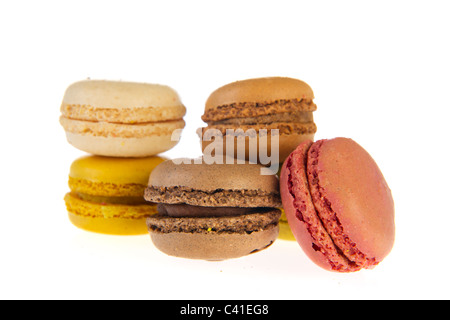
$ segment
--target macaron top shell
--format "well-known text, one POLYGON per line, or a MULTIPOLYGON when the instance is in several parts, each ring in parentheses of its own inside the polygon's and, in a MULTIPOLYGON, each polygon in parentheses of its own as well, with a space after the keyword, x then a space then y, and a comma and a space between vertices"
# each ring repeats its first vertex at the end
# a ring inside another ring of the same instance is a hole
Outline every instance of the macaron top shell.
POLYGON ((207 192, 215 191, 219 189, 236 191, 241 190, 255 190, 267 193, 278 193, 279 183, 276 175, 262 175, 260 171, 266 169, 260 165, 247 163, 245 164, 216 164, 218 163, 208 164, 203 160, 201 164, 197 164, 193 163, 189 164, 183 163, 177 164, 179 159, 165 161, 159 165, 152 173, 149 179, 149 185, 155 187, 186 187, 207 192))
POLYGON ((167 159, 162 157, 157 156, 142 158, 118 158, 95 156, 84 156, 74 161, 71 166, 70 169, 69 177, 76 179, 81 179, 93 182, 115 183, 126 184, 134 184, 147 185, 148 179, 152 170, 167 159))
POLYGON ((97 121, 103 121, 111 123, 123 123, 130 124, 155 122, 162 121, 179 120, 186 114, 186 109, 182 103, 176 91, 169 87, 164 85, 118 81, 96 80, 85 80, 74 83, 67 88, 61 106, 61 112, 63 117, 74 120, 97 121))
POLYGON ((335 242, 349 250, 358 250, 368 259, 380 261, 389 253, 393 245, 395 232, 394 227, 394 204, 391 192, 378 166, 369 154, 353 140, 344 138, 338 138, 330 140, 322 140, 313 144, 308 153, 308 178, 310 182, 311 192, 316 207, 319 212, 329 211, 323 215, 325 227, 330 231, 332 224, 330 219, 339 221, 339 228, 334 227, 331 233, 335 242))
POLYGON ((182 105, 178 94, 171 88, 164 85, 119 81, 98 80, 86 80, 73 83, 67 88, 63 100, 63 104, 67 104, 90 105, 94 107, 105 107, 119 109, 125 108, 146 107, 169 107, 182 105))
POLYGON ((209 111, 223 105, 227 105, 235 103, 256 102, 266 103, 279 100, 298 99, 298 100, 305 99, 311 100, 315 97, 310 86, 301 80, 284 77, 268 77, 266 78, 260 78, 237 81, 226 85, 215 90, 209 97, 206 103, 205 112, 209 111))

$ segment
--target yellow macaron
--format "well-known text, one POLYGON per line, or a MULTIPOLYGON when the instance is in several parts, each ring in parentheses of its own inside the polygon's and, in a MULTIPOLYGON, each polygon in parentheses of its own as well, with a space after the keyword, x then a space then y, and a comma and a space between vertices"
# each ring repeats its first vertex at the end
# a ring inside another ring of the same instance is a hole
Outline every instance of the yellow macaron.
MULTIPOLYGON (((281 212, 281 216, 279 220, 279 234, 278 238, 283 240, 294 241, 296 240, 292 232, 288 223, 287 218, 285 212, 283 208, 278 208, 281 212)), ((281 172, 282 166, 280 164, 279 169, 277 176, 279 177, 281 172)))
POLYGON ((283 208, 279 208, 282 213, 280 218, 279 221, 279 234, 278 238, 284 240, 294 241, 296 240, 291 230, 289 225, 283 208))
POLYGON ((65 130, 68 142, 80 150, 96 155, 118 157, 145 157, 155 155, 168 150, 175 146, 179 142, 172 138, 174 131, 178 135, 185 125, 183 117, 187 111, 177 93, 171 88, 165 85, 116 81, 94 80, 87 80, 74 83, 67 88, 61 106, 61 113, 60 122, 65 130))
POLYGON ((148 183, 148 179, 152 170, 166 159, 158 156, 142 158, 119 158, 95 156, 85 156, 74 161, 70 167, 69 182, 70 192, 66 194, 65 201, 70 221, 76 226, 85 230, 106 234, 129 235, 147 234, 146 218, 156 213, 156 205, 145 201, 144 197, 144 191, 148 183))

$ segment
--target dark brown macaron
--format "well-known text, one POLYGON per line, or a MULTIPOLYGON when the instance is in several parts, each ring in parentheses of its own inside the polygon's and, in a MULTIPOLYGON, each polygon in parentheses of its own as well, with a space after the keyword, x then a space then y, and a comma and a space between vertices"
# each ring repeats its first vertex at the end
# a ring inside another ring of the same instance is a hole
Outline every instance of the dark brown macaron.
MULTIPOLYGON (((314 94, 310 86, 301 80, 283 77, 267 77, 237 81, 226 85, 214 91, 209 97, 205 106, 205 110, 202 120, 207 123, 207 127, 202 128, 199 132, 202 136, 202 151, 204 152, 208 145, 212 143, 213 138, 208 137, 208 132, 211 133, 213 129, 225 136, 230 129, 235 132, 240 129, 247 134, 251 128, 257 133, 256 137, 249 134, 244 136, 245 142, 245 159, 250 161, 252 150, 249 146, 253 143, 257 144, 257 155, 259 160, 260 148, 266 155, 272 148, 272 141, 268 139, 267 145, 260 143, 262 129, 270 135, 272 129, 279 129, 279 163, 283 162, 292 151, 302 142, 308 140, 314 140, 314 136, 317 129, 313 119, 313 113, 317 108, 313 101, 314 94)), ((234 150, 227 150, 224 142, 224 153, 234 157, 239 158, 237 150, 237 142, 241 135, 235 134, 234 150)))
POLYGON ((261 175, 262 166, 255 164, 207 164, 201 158, 201 163, 184 163, 178 164, 180 159, 165 161, 153 170, 149 180, 149 185, 145 192, 145 200, 158 203, 158 213, 147 220, 148 228, 153 242, 158 249, 169 255, 186 258, 209 260, 222 260, 244 256, 265 249, 275 241, 279 232, 278 223, 281 213, 276 207, 281 206, 278 178, 274 175, 261 175))

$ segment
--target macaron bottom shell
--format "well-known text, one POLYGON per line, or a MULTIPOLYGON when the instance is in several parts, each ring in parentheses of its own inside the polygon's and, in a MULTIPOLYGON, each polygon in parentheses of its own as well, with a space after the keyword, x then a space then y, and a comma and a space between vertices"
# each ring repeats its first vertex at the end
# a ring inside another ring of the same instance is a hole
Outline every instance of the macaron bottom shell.
POLYGON ((197 259, 215 261, 237 258, 266 249, 277 239, 279 232, 278 220, 281 214, 279 210, 275 209, 269 210, 261 210, 261 212, 230 216, 212 216, 174 217, 158 214, 147 219, 148 230, 156 248, 169 255, 182 258, 197 259))
POLYGON ((112 218, 90 217, 78 215, 71 212, 68 212, 69 219, 73 225, 83 230, 98 233, 112 235, 143 235, 148 233, 145 221, 145 218, 136 219, 124 218, 112 218))
POLYGON ((150 235, 153 243, 160 251, 168 255, 180 258, 197 259, 212 261, 219 261, 242 257, 260 251, 269 247, 277 239, 279 230, 277 226, 273 226, 264 230, 247 233, 230 233, 224 232, 222 233, 211 231, 207 233, 195 233, 177 232, 165 233, 152 231, 150 235))

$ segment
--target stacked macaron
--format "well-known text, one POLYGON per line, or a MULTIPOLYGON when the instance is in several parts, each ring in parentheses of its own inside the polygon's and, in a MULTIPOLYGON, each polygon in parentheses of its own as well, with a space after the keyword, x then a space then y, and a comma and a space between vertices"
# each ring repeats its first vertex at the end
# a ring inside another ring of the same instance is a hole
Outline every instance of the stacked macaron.
POLYGON ((147 234, 145 219, 156 213, 156 205, 146 202, 143 198, 149 175, 155 167, 166 159, 156 155, 171 148, 178 142, 171 137, 175 131, 183 129, 185 124, 183 118, 186 110, 175 90, 163 85, 115 81, 86 80, 74 83, 67 88, 62 102, 60 122, 66 132, 68 142, 77 148, 93 155, 80 158, 72 163, 69 178, 70 193, 64 196, 70 220, 75 225, 86 230, 109 234, 147 234))
POLYGON ((157 212, 156 205, 146 202, 143 197, 149 176, 152 170, 166 159, 156 156, 141 158, 119 158, 96 156, 84 156, 74 161, 71 166, 69 176, 69 185, 71 192, 66 194, 65 201, 70 220, 74 225, 86 230, 100 233, 122 235, 147 234, 145 219, 157 212))
MULTIPOLYGON (((256 134, 249 134, 245 136, 245 152, 240 156, 236 149, 238 145, 237 140, 234 144, 235 148, 229 148, 224 141, 223 145, 224 153, 231 157, 261 160, 261 154, 269 154, 272 147, 270 138, 267 142, 260 140, 266 134, 276 134, 279 141, 278 146, 273 146, 279 149, 279 156, 278 163, 282 163, 287 157, 302 141, 314 139, 314 135, 317 129, 313 119, 313 113, 317 108, 313 101, 314 95, 309 85, 299 79, 276 77, 242 80, 228 84, 217 89, 207 99, 202 119, 208 125, 200 130, 203 138, 210 130, 219 131, 224 137, 240 129, 243 133, 253 130, 256 134), (252 143, 256 146, 252 150, 252 143)), ((210 139, 202 139, 202 150, 205 151, 206 147, 211 143, 210 139)), ((234 138, 238 138, 240 134, 235 134, 234 138)))
POLYGON ((158 214, 148 218, 147 223, 153 242, 158 249, 167 254, 179 257, 208 260, 221 260, 240 257, 265 249, 275 241, 279 233, 278 224, 280 212, 276 207, 281 206, 278 178, 274 175, 262 175, 260 171, 264 168, 256 164, 208 164, 202 159, 198 162, 177 160, 162 162, 151 174, 148 187, 145 192, 145 199, 158 204, 158 214))
POLYGON ((68 142, 77 148, 86 152, 102 156, 123 157, 143 157, 155 155, 168 150, 178 142, 171 139, 173 132, 178 129, 183 129, 185 125, 183 118, 186 110, 175 91, 168 86, 153 84, 113 81, 86 80, 74 83, 67 88, 62 102, 60 122, 65 129, 68 142))

